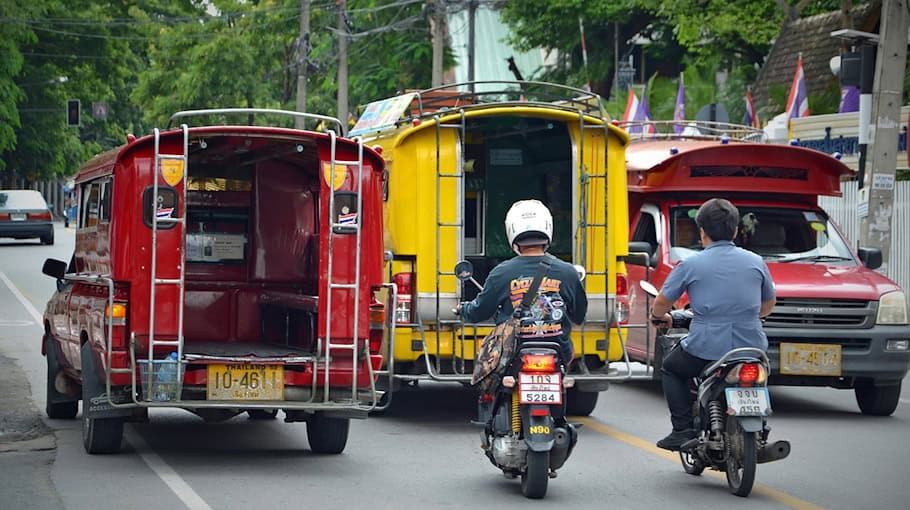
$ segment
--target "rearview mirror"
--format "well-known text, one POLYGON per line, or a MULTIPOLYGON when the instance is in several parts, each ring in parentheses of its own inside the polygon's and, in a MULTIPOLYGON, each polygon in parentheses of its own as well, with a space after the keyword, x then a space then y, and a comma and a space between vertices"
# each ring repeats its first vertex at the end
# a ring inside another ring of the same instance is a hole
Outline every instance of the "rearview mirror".
POLYGON ((57 279, 63 279, 66 273, 67 263, 56 259, 47 258, 42 268, 42 273, 57 279))
POLYGON ((629 249, 628 262, 634 265, 651 266, 655 265, 652 260, 655 253, 655 247, 650 243, 646 241, 631 241, 629 244, 629 249))
POLYGON ((584 281, 586 277, 586 270, 583 265, 576 264, 572 266, 576 269, 576 270, 578 274, 579 278, 580 281, 584 281))
POLYGON ((454 270, 456 277, 461 281, 466 281, 470 279, 473 275, 473 265, 470 261, 462 260, 457 263, 454 270))
POLYGON ((658 289, 654 285, 646 281, 642 280, 638 282, 641 289, 652 297, 656 297, 659 293, 658 289))
POLYGON ((877 269, 881 266, 883 262, 881 250, 877 248, 858 248, 858 255, 864 266, 872 270, 877 269))

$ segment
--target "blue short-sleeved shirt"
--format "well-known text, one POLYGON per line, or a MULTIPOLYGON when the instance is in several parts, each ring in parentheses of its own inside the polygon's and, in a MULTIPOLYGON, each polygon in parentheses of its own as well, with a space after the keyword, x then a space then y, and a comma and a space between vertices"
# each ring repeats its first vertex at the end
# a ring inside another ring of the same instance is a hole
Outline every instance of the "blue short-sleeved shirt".
POLYGON ((681 261, 670 273, 661 290, 665 297, 674 302, 687 290, 694 317, 688 335, 681 343, 685 351, 694 356, 707 360, 716 360, 731 349, 743 347, 756 347, 767 351, 768 343, 759 316, 762 302, 775 298, 774 286, 767 266, 760 256, 736 246, 730 241, 717 241, 711 243, 705 250, 681 261))

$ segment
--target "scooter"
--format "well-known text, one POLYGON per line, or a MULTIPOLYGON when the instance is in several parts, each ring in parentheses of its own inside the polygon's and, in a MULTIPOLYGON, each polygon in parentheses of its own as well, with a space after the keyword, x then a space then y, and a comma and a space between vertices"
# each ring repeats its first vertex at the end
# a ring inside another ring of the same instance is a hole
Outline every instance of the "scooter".
MULTIPOLYGON (((707 366, 693 382, 693 394, 696 398, 693 407, 694 426, 699 432, 698 436, 682 445, 679 453, 684 472, 698 476, 707 468, 725 472, 729 490, 736 496, 747 497, 753 488, 757 464, 784 459, 790 454, 790 442, 782 440, 769 444, 768 437, 771 429, 766 420, 772 411, 767 383, 770 367, 766 353, 758 348, 736 348, 724 354, 721 358, 707 366)), ((690 310, 671 310, 672 327, 663 334, 667 342, 674 346, 685 337, 693 316, 690 310)), ((653 298, 659 294, 657 290, 650 282, 640 281, 640 287, 653 298)), ((651 321, 656 325, 662 325, 661 321, 651 321)))
MULTIPOLYGON (((560 344, 532 337, 523 337, 519 334, 516 340, 515 353, 502 370, 489 376, 493 381, 478 401, 479 425, 483 426, 481 447, 492 464, 501 470, 507 478, 521 477, 521 490, 525 497, 539 499, 546 495, 549 478, 557 477, 556 470, 563 466, 577 442, 576 426, 565 421, 566 389, 574 384, 574 379, 565 376, 568 360, 562 359, 560 344)), ((461 261, 456 265, 455 274, 462 281, 471 281, 479 288, 483 288, 473 277, 473 267, 469 261, 461 261)))

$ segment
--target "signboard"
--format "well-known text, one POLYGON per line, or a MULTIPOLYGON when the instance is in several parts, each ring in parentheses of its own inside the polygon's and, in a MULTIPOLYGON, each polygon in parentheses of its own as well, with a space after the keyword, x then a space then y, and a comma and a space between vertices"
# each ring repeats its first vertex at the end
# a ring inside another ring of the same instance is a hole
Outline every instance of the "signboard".
POLYGON ((856 206, 857 214, 859 218, 864 218, 868 216, 869 194, 869 187, 865 187, 858 190, 857 204, 856 206))
POLYGON ((351 137, 395 126, 416 96, 416 93, 410 93, 374 102, 368 104, 365 110, 355 125, 347 135, 351 137))

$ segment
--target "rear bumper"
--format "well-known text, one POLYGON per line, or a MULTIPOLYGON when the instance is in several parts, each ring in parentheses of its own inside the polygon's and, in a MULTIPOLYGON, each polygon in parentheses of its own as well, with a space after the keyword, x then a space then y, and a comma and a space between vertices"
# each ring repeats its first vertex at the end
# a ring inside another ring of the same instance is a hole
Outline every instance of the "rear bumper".
POLYGON ((0 238, 10 238, 23 239, 43 237, 52 234, 54 227, 52 222, 33 222, 25 221, 19 222, 5 221, 0 223, 0 238))
POLYGON ((886 347, 888 340, 910 340, 910 326, 905 325, 893 326, 885 326, 877 325, 870 329, 842 329, 838 330, 799 328, 764 328, 769 340, 768 356, 771 362, 772 373, 771 384, 805 385, 812 386, 852 386, 854 378, 869 378, 881 381, 900 381, 905 377, 910 369, 910 350, 898 351, 887 351, 886 347), (832 345, 841 345, 842 368, 840 377, 834 376, 823 376, 783 375, 779 374, 780 360, 780 350, 779 346, 781 342, 794 343, 812 343, 832 345))

